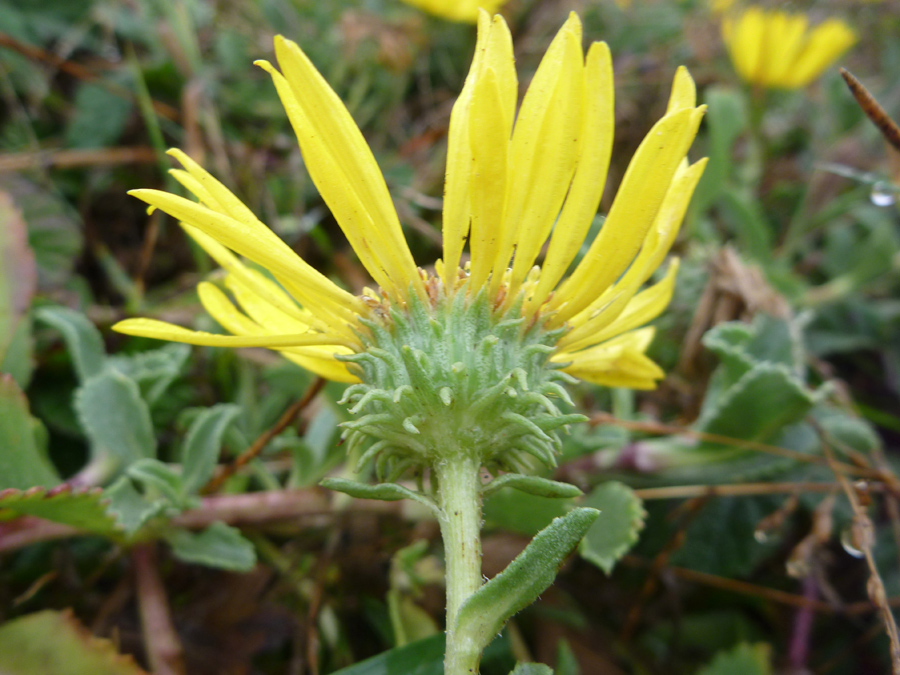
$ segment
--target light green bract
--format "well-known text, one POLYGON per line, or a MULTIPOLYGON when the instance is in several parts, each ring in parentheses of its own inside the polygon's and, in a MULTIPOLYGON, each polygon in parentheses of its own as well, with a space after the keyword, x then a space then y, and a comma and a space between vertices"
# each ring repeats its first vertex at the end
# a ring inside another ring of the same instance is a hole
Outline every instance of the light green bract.
POLYGON ((372 335, 364 352, 342 358, 358 367, 361 383, 349 387, 343 400, 359 418, 344 425, 350 453, 359 452, 359 467, 374 458, 380 479, 395 480, 406 470, 427 467, 458 454, 478 455, 477 459, 491 472, 524 470, 529 467, 528 454, 553 467, 559 444, 556 430, 571 422, 585 419, 580 415, 564 415, 557 404, 572 402, 562 385, 574 379, 548 360, 562 331, 545 329, 539 322, 527 326, 518 303, 507 311, 493 311, 484 291, 470 301, 466 292, 459 292, 450 299, 439 297, 431 308, 412 296, 407 309, 385 308, 382 318, 365 321, 372 335))

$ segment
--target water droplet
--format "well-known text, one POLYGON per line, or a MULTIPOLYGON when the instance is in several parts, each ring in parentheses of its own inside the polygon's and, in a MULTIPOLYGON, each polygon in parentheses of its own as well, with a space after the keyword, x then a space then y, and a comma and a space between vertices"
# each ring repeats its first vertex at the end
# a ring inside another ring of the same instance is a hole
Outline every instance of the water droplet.
POLYGON ((884 181, 879 181, 874 184, 870 195, 870 199, 873 204, 880 207, 888 207, 894 205, 897 200, 897 192, 894 186, 884 181))
POLYGON ((842 530, 840 537, 841 544, 846 553, 855 558, 860 558, 864 557, 864 553, 856 545, 854 533, 852 527, 847 527, 842 530))

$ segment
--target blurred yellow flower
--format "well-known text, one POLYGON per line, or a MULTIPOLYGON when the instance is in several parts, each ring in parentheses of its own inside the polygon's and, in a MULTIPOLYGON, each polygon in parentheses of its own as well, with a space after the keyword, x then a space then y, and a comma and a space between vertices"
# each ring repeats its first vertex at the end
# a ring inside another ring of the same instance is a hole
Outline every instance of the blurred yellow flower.
POLYGON ((453 21, 475 23, 478 18, 479 10, 484 10, 492 14, 505 4, 508 0, 402 0, 408 4, 435 15, 453 21))
POLYGON ((795 89, 805 87, 837 60, 857 39, 854 31, 845 23, 837 19, 830 19, 808 31, 808 18, 801 14, 792 14, 782 11, 769 11, 752 6, 736 17, 726 17, 722 24, 722 33, 734 66, 743 79, 751 84, 770 88, 795 89))
POLYGON ((296 44, 280 36, 274 42, 281 73, 265 60, 256 62, 271 75, 295 131, 309 174, 366 270, 381 289, 356 296, 343 289, 302 260, 225 187, 179 150, 169 151, 183 166, 171 173, 200 203, 151 188, 130 193, 179 219, 187 232, 226 270, 224 284, 241 309, 215 284, 203 281, 197 289, 203 306, 232 336, 204 333, 145 318, 124 320, 114 327, 120 332, 199 345, 272 348, 311 371, 333 380, 356 382, 358 370, 338 357, 368 350, 371 321, 383 322, 390 332, 391 308, 406 311, 415 304, 435 312, 455 298, 485 297, 497 322, 514 313, 553 337, 548 361, 571 375, 602 385, 651 389, 664 374, 645 354, 654 330, 640 327, 661 313, 671 298, 678 261, 673 262, 660 282, 640 291, 670 250, 706 160, 689 165, 686 156, 706 108, 697 106, 694 82, 683 67, 676 72, 667 110, 636 150, 603 226, 570 276, 564 277, 581 249, 603 194, 613 141, 613 73, 608 45, 595 42, 584 56, 580 20, 572 13, 549 47, 517 112, 518 87, 510 32, 502 17, 480 12, 475 60, 451 113, 443 213, 443 260, 437 261, 433 276, 416 267, 384 180, 369 148, 345 106, 296 44), (239 260, 239 254, 268 270, 277 283, 239 260), (468 239, 470 263, 462 263, 463 249, 468 239), (535 266, 546 242, 542 267, 535 266))

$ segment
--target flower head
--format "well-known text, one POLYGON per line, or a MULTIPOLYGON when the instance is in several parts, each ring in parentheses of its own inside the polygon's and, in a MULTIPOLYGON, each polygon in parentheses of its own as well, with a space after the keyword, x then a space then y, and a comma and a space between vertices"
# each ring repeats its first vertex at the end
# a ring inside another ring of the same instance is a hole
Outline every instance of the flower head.
POLYGON ((403 0, 408 4, 445 19, 462 22, 476 23, 480 9, 491 13, 496 12, 508 0, 403 0))
POLYGON ((671 297, 678 261, 672 263, 661 280, 641 291, 670 249, 706 160, 691 164, 685 159, 705 109, 696 106, 694 83, 683 67, 676 72, 668 108, 636 151, 601 230, 569 275, 599 206, 612 147, 614 119, 611 56, 605 43, 594 43, 584 56, 580 22, 573 13, 550 45, 517 111, 518 88, 510 32, 502 18, 480 13, 475 59, 450 119, 443 219, 443 256, 431 274, 416 268, 383 178, 367 145, 343 104, 296 44, 278 36, 274 45, 281 72, 265 61, 257 61, 272 77, 296 133, 311 178, 379 290, 366 289, 360 297, 347 292, 303 261, 220 183, 179 150, 170 152, 185 167, 171 173, 199 202, 156 190, 136 190, 131 194, 179 219, 187 232, 226 270, 224 285, 238 305, 212 282, 197 287, 203 307, 233 335, 212 335, 149 319, 128 319, 115 326, 121 332, 202 345, 268 347, 328 379, 361 383, 346 395, 364 415, 357 423, 382 444, 416 453, 441 437, 467 427, 476 436, 471 442, 500 452, 529 430, 541 441, 529 451, 545 459, 560 415, 550 399, 567 396, 557 381, 574 377, 609 386, 653 388, 664 372, 645 355, 654 329, 641 327, 662 312, 671 297), (471 416, 476 408, 491 418, 490 431, 471 416), (275 281, 242 262, 240 255, 268 270, 275 281), (462 262, 466 242, 470 260, 462 262))
POLYGON ((750 7, 736 17, 726 17, 722 24, 722 34, 735 68, 744 80, 757 86, 785 89, 798 89, 807 86, 856 42, 856 34, 848 25, 837 19, 829 19, 809 31, 807 16, 800 14, 792 14, 778 10, 769 11, 756 7, 750 7))

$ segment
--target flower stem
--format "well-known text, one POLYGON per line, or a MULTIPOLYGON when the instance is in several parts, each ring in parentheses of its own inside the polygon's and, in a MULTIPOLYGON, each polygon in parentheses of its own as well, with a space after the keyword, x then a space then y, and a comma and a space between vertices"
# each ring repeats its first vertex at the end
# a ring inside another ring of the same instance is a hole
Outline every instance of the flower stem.
POLYGON ((463 454, 441 459, 434 468, 439 481, 441 515, 440 524, 445 552, 447 600, 446 609, 446 630, 445 675, 476 675, 481 655, 479 650, 472 647, 468 640, 462 639, 456 625, 460 608, 467 598, 482 585, 480 532, 482 523, 482 502, 479 477, 480 463, 477 459, 463 454))

